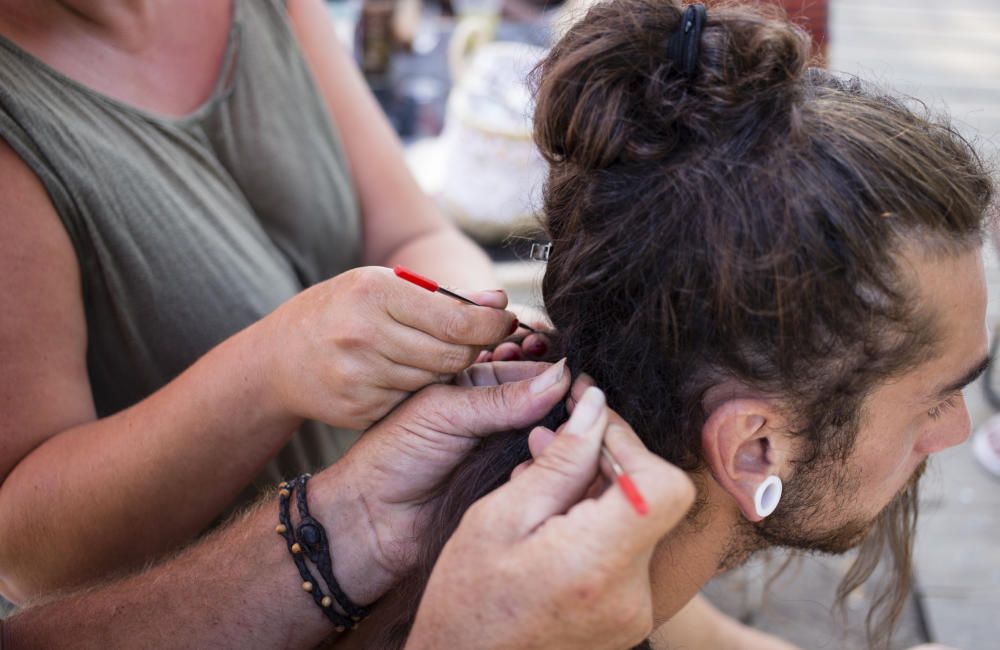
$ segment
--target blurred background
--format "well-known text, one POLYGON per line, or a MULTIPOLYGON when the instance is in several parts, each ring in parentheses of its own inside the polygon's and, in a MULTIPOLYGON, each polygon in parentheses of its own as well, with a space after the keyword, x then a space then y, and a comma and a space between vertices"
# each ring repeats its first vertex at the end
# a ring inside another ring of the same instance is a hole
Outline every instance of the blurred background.
MULTIPOLYGON (((502 280, 518 302, 538 305, 542 263, 529 261, 527 252, 538 229, 538 199, 544 168, 530 141, 530 94, 524 80, 533 65, 583 6, 574 0, 561 5, 539 0, 339 0, 328 3, 342 39, 353 49, 371 87, 406 146, 409 163, 422 186, 460 226, 481 242, 498 262, 502 280)), ((934 111, 947 113, 996 170, 1000 149, 1000 0, 952 0, 946 3, 923 0, 774 0, 813 35, 817 52, 831 69, 854 74, 925 102, 934 111)), ((927 640, 967 650, 1000 650, 1000 482, 976 464, 966 444, 942 453, 932 464, 923 482, 916 552, 916 582, 892 647, 905 648, 927 640)), ((810 649, 865 648, 864 623, 874 585, 865 585, 850 596, 845 619, 832 612, 834 590, 852 558, 801 557, 768 584, 786 556, 775 552, 713 582, 705 591, 715 603, 739 619, 810 649)), ((989 314, 991 331, 1000 323, 1000 265, 991 246, 987 258, 991 297, 989 314)), ((976 383, 966 391, 975 425, 993 414, 976 383)))

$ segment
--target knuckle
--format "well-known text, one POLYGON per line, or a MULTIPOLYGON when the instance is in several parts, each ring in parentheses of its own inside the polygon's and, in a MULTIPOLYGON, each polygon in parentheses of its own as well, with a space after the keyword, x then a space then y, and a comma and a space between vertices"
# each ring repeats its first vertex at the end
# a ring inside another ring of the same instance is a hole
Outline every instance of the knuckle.
POLYGON ((353 293, 364 291, 366 286, 367 269, 363 268, 356 268, 348 271, 340 276, 340 280, 346 292, 353 293))
POLYGON ((569 477, 574 477, 579 473, 580 461, 580 445, 583 441, 571 436, 560 436, 535 459, 534 463, 545 470, 569 477))
POLYGON ((379 268, 367 266, 368 267, 358 267, 349 271, 356 283, 359 283, 365 286, 370 286, 380 284, 384 276, 383 270, 379 268))
POLYGON ((384 297, 384 291, 383 286, 384 276, 379 269, 372 267, 359 267, 342 274, 345 279, 345 290, 350 297, 358 301, 377 301, 384 297))
POLYGON ((347 392, 353 392, 357 385, 356 384, 362 364, 352 354, 337 354, 329 361, 329 373, 334 376, 334 381, 343 384, 343 390, 347 392))
POLYGON ((401 407, 395 412, 397 421, 406 423, 406 428, 414 430, 425 430, 450 433, 455 432, 451 422, 449 405, 453 403, 454 394, 450 390, 449 385, 435 384, 423 388, 413 397, 403 402, 401 407))
POLYGON ((485 387, 474 392, 475 398, 474 403, 470 405, 479 411, 498 415, 510 413, 515 405, 509 394, 509 385, 485 387))
POLYGON ((585 573, 577 576, 572 585, 571 594, 572 599, 578 602, 582 605, 592 608, 600 605, 606 593, 606 580, 599 570, 591 569, 585 573))
POLYGON ((371 409, 358 400, 348 400, 343 407, 342 415, 347 422, 356 423, 364 422, 370 418, 371 413, 371 409))
POLYGON ((468 309, 452 309, 443 320, 442 325, 442 333, 446 340, 453 343, 464 343, 469 342, 475 329, 475 325, 474 320, 468 309))
MULTIPOLYGON (((348 351, 353 351, 361 349, 366 346, 366 339, 363 328, 352 319, 348 319, 333 335, 333 342, 335 347, 340 350, 348 351)), ((338 356, 347 357, 351 355, 342 354, 338 356)))
POLYGON ((510 413, 521 412, 532 405, 531 397, 527 387, 528 382, 514 382, 500 383, 493 387, 495 394, 493 397, 498 408, 504 409, 503 413, 510 413))
POLYGON ((452 427, 453 420, 460 420, 460 416, 456 414, 454 406, 459 398, 456 394, 454 387, 444 384, 434 384, 421 389, 415 396, 404 403, 406 417, 426 428, 439 431, 456 432, 452 427))
POLYGON ((476 353, 476 349, 458 346, 450 346, 438 356, 438 371, 443 373, 454 374, 460 372, 470 366, 475 359, 476 353))

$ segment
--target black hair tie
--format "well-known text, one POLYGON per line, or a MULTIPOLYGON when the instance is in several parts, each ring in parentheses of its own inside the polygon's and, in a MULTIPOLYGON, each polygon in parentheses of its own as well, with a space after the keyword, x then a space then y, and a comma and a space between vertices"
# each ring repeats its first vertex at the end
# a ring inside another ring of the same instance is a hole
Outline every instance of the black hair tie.
POLYGON ((698 64, 701 36, 707 13, 705 6, 699 3, 687 5, 682 15, 679 23, 667 42, 667 54, 675 69, 687 77, 693 76, 698 64))

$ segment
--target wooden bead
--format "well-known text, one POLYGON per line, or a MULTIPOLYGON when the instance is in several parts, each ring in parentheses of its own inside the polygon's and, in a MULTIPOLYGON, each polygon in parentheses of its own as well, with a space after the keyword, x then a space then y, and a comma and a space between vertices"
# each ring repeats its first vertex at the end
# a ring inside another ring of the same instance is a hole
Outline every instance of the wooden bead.
POLYGON ((329 608, 332 604, 332 599, 328 596, 324 596, 321 601, 321 605, 326 608, 329 608))
POLYGON ((296 554, 300 553, 302 549, 301 548, 300 544, 296 542, 291 547, 291 552, 295 554, 296 554))
POLYGON ((283 535, 287 530, 286 526, 282 524, 278 524, 275 529, 278 534, 283 535))
POLYGON ((312 583, 308 581, 306 581, 302 583, 302 587, 306 592, 310 593, 312 592, 314 587, 312 583))
POLYGON ((288 497, 290 493, 287 489, 280 489, 279 493, 281 497, 288 497))

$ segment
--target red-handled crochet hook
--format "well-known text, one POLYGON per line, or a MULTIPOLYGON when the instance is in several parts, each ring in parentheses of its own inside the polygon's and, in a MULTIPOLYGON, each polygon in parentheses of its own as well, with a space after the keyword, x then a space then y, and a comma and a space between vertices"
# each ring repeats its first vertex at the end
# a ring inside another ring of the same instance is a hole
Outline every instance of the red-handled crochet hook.
MULTIPOLYGON (((644 499, 627 473, 607 447, 602 444, 601 451, 604 457, 610 465, 618 483, 627 499, 640 516, 647 514, 648 506, 644 499)), ((440 286, 437 282, 416 273, 404 267, 396 265, 393 272, 399 277, 429 291, 439 293, 468 304, 482 306, 469 299, 440 286)), ((536 334, 536 329, 519 322, 518 326, 536 334)))
MULTIPOLYGON (((483 306, 471 300, 440 286, 437 282, 416 273, 402 266, 398 265, 394 267, 394 272, 398 277, 430 291, 439 293, 468 304, 476 306, 483 306)), ((525 329, 533 333, 537 333, 537 330, 518 321, 518 327, 525 329)))
POLYGON ((640 516, 644 516, 648 511, 648 506, 644 499, 629 476, 624 469, 606 446, 602 444, 601 451, 604 457, 610 465, 616 477, 618 483, 627 499, 640 516))

